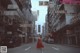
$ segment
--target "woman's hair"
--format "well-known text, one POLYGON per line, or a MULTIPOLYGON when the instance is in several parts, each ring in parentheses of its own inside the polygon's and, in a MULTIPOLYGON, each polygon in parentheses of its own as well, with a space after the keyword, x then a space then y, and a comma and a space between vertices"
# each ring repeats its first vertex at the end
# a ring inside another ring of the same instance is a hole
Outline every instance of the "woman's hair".
POLYGON ((40 38, 43 38, 41 37, 43 36, 39 35, 40 38))

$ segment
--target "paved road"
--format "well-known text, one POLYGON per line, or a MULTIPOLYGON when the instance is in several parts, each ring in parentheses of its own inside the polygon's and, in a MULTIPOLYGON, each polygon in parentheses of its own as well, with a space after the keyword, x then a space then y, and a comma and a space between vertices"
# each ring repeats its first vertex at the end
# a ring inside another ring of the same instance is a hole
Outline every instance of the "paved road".
POLYGON ((34 43, 30 44, 22 45, 22 46, 11 49, 8 49, 8 53, 80 53, 80 48, 76 48, 67 46, 60 45, 50 44, 44 43, 45 48, 43 49, 37 49, 36 47, 36 43, 34 43))

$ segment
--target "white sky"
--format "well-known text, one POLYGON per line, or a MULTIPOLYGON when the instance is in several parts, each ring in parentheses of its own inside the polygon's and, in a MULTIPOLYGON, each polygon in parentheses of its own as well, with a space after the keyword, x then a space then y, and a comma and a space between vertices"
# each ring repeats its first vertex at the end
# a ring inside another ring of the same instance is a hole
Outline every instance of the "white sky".
POLYGON ((31 0, 32 6, 32 11, 34 11, 39 10, 39 14, 38 19, 36 22, 36 25, 41 25, 42 26, 45 22, 45 17, 47 13, 47 6, 39 6, 39 1, 49 1, 47 0, 31 0))

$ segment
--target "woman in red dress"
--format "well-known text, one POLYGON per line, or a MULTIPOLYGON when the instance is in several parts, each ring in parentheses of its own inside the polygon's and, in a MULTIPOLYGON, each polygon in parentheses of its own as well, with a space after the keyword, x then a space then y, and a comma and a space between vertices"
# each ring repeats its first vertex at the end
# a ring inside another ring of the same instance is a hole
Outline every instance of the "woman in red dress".
POLYGON ((41 37, 39 37, 38 40, 37 44, 37 48, 44 48, 43 44, 42 43, 41 37))

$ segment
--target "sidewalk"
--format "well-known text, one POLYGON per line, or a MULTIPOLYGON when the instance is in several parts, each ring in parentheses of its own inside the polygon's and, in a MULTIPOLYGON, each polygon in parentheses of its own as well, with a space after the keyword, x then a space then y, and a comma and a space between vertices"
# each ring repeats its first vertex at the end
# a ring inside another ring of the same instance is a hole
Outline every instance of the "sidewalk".
POLYGON ((74 47, 76 48, 80 48, 80 46, 74 45, 66 45, 65 43, 65 46, 74 47))
POLYGON ((57 44, 55 45, 59 45, 71 47, 80 48, 80 46, 74 45, 62 44, 57 44))
POLYGON ((13 50, 16 49, 14 50, 18 49, 27 47, 32 44, 30 43, 28 44, 23 44, 20 46, 12 48, 8 48, 8 50, 13 50))

